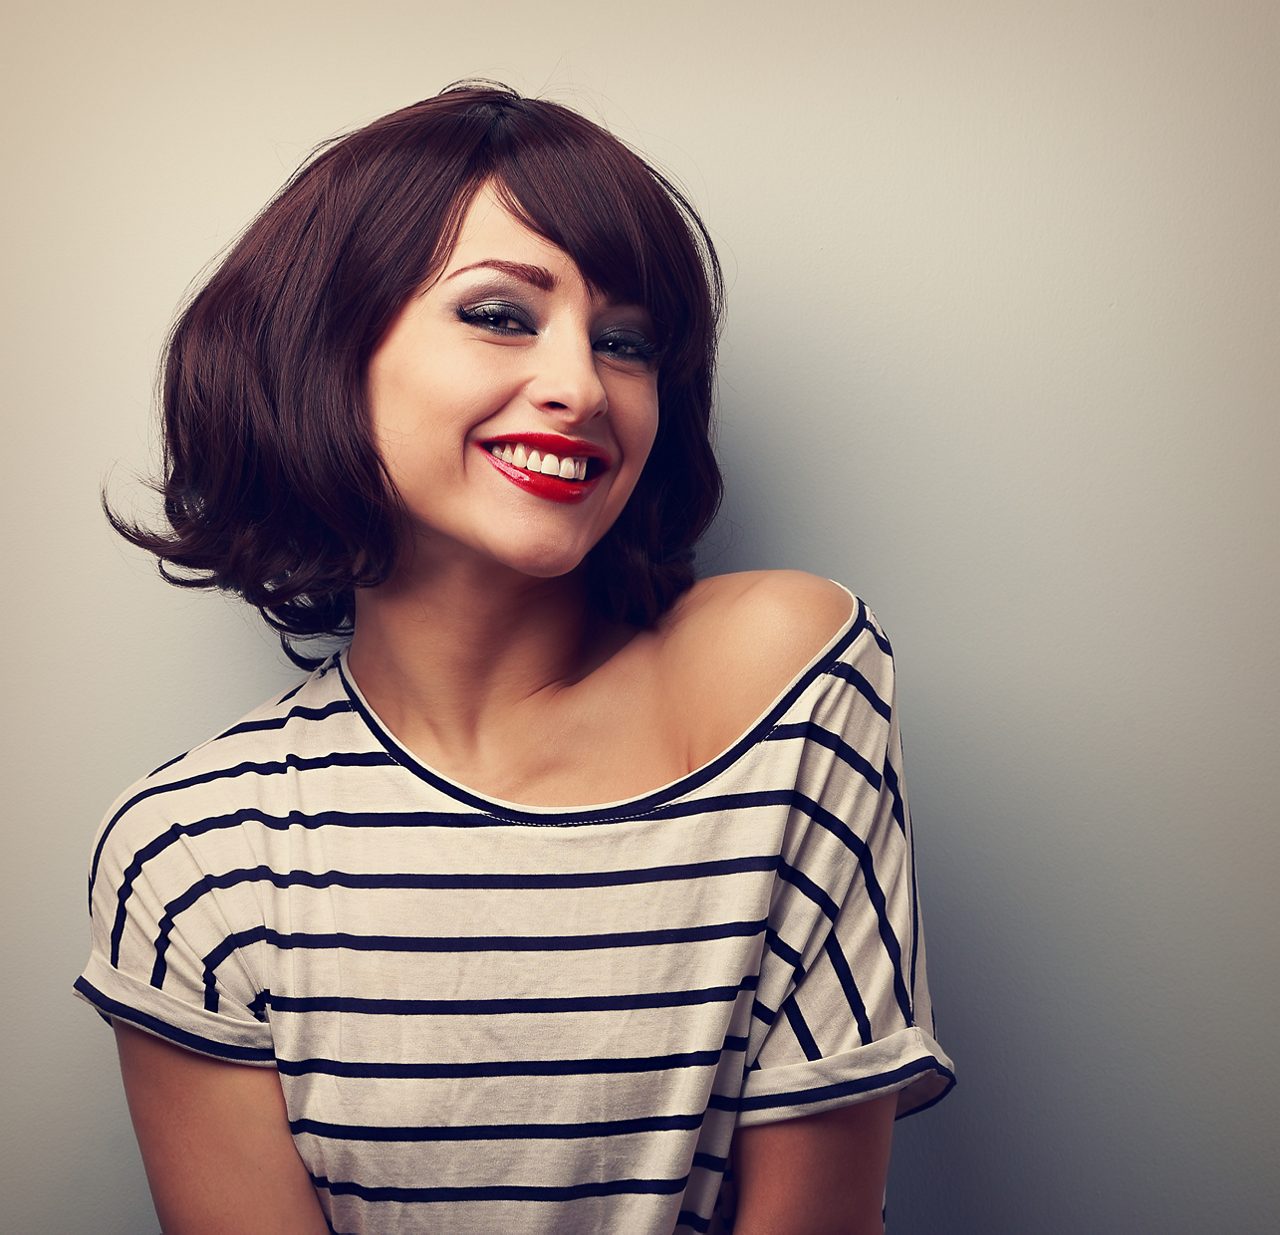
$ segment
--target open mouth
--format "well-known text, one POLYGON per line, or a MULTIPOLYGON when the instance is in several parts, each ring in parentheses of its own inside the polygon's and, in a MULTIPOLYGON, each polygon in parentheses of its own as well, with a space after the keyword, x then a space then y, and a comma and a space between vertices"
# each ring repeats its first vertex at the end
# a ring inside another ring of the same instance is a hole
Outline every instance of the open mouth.
POLYGON ((528 495, 556 503, 570 504, 583 501, 594 491, 599 480, 610 467, 610 462, 601 449, 589 443, 581 443, 583 449, 572 452, 561 444, 577 449, 578 443, 549 434, 530 434, 517 439, 496 440, 476 444, 497 471, 528 495))
POLYGON ((608 466, 602 459, 589 455, 556 454, 552 451, 528 447, 524 442, 488 442, 484 448, 496 458, 529 474, 556 479, 572 483, 596 479, 608 466))

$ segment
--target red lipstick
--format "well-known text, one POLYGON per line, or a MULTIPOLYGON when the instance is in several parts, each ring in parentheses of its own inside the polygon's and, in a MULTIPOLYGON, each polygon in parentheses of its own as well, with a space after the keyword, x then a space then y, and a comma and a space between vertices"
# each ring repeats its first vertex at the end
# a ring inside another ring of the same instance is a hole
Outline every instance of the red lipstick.
POLYGON ((528 448, 544 453, 550 452, 561 458, 568 456, 585 457, 599 460, 606 468, 612 464, 608 452, 601 447, 587 441, 545 432, 530 432, 526 433, 512 432, 484 440, 484 446, 522 443, 528 448))
MULTIPOLYGON (((555 476, 531 472, 498 458, 484 444, 477 445, 491 464, 506 478, 533 496, 560 503, 575 503, 584 500, 594 489, 603 471, 580 481, 565 480, 555 476)), ((565 442, 569 439, 557 438, 553 435, 538 434, 513 438, 493 439, 495 443, 506 441, 518 441, 542 450, 538 443, 539 438, 546 441, 546 450, 556 453, 551 447, 553 442, 565 442)), ((572 453, 587 454, 585 450, 573 452, 563 447, 565 455, 572 453)), ((594 452, 590 457, 599 458, 594 452)))

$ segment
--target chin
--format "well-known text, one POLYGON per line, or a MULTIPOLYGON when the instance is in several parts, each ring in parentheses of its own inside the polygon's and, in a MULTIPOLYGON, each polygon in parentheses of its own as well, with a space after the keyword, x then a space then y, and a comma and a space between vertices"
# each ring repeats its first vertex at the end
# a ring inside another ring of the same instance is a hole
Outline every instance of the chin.
POLYGON ((550 580, 570 574, 581 567, 601 537, 591 535, 594 529, 573 529, 579 534, 566 534, 564 529, 534 525, 516 529, 507 528, 499 535, 487 535, 475 547, 484 549, 493 560, 526 577, 550 580))
POLYGON ((529 577, 544 579, 552 579, 570 574, 582 564, 586 556, 584 552, 573 555, 567 555, 563 553, 532 554, 508 557, 505 562, 511 569, 529 577))

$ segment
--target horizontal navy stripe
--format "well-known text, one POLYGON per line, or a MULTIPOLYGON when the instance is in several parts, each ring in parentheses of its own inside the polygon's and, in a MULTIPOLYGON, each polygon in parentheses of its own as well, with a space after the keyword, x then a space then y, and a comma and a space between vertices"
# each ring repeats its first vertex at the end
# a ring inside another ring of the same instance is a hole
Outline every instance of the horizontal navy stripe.
MULTIPOLYGON (((153 986, 164 982, 166 950, 175 917, 210 889, 230 887, 242 880, 265 879, 277 886, 376 888, 492 887, 496 888, 603 887, 661 879, 699 878, 709 874, 735 874, 778 867, 781 877, 794 884, 832 917, 835 906, 828 895, 801 872, 775 855, 753 855, 732 859, 608 872, 473 875, 469 874, 358 874, 339 872, 275 872, 264 866, 218 875, 206 875, 168 904, 157 928, 155 965, 150 978, 153 986)), ((318 815, 289 814, 278 818, 266 817, 250 809, 187 824, 177 824, 137 852, 120 881, 115 920, 111 929, 110 963, 117 966, 128 915, 128 900, 144 865, 183 837, 250 822, 278 830, 290 827, 371 827, 414 827, 439 818, 432 811, 355 816, 339 811, 318 815)), ((753 807, 763 795, 771 806, 783 801, 811 812, 818 804, 792 789, 763 794, 721 795, 719 805, 727 799, 748 799, 753 807)), ((690 801, 669 815, 695 814, 699 804, 690 801)), ((852 835, 841 823, 842 833, 852 835)))
MULTIPOLYGON (((878 928, 894 969, 895 994, 907 1024, 911 1019, 911 1003, 903 978, 901 949, 888 921, 885 897, 874 875, 870 850, 841 820, 796 790, 783 790, 760 794, 723 795, 728 798, 781 800, 806 811, 814 821, 836 833, 854 853, 863 872, 869 899, 877 915, 878 928)), ((459 944, 458 940, 444 941, 435 948, 396 936, 369 937, 324 935, 287 937, 260 927, 233 936, 206 957, 206 1009, 215 1010, 219 1004, 212 972, 236 946, 265 940, 280 946, 291 946, 286 940, 294 939, 292 946, 340 946, 377 950, 475 950, 489 947, 482 939, 459 944)), ((121 883, 117 916, 112 935, 112 958, 116 962, 126 919, 126 900, 144 862, 184 835, 201 827, 225 826, 225 817, 190 825, 176 825, 138 853, 121 883)), ((636 932, 620 941, 616 936, 582 936, 560 946, 632 946, 720 936, 657 932, 636 932)), ((549 940, 536 936, 523 945, 509 945, 505 950, 522 947, 532 950, 545 950, 549 940)), ((697 811, 697 803, 679 803, 668 809, 676 815, 697 811)), ((370 825, 370 818, 343 816, 348 826, 370 825)), ((259 817, 256 822, 289 825, 295 818, 267 821, 259 817)), ((321 817, 303 817, 308 823, 316 823, 321 817)), ((253 816, 256 812, 235 812, 236 816, 253 816)), ((374 820, 385 824, 387 818, 375 815, 374 820)), ((709 929, 726 929, 722 923, 709 929)))
MULTIPOLYGON (((297 870, 278 872, 264 866, 205 876, 168 904, 157 928, 155 960, 151 970, 151 986, 164 985, 168 947, 176 916, 213 889, 233 887, 242 882, 266 882, 277 888, 299 886, 317 888, 335 887, 409 889, 463 887, 517 887, 529 880, 532 887, 608 887, 668 878, 687 878, 692 871, 699 875, 734 874, 777 867, 779 875, 809 897, 827 917, 835 920, 837 905, 812 879, 775 855, 619 871, 532 875, 351 874, 331 871, 318 874, 297 870)), ((800 965, 800 954, 770 931, 765 942, 790 965, 800 965)), ((124 919, 118 919, 122 935, 124 919)))
POLYGON ((216 1055, 228 1060, 240 1062, 270 1062, 274 1060, 274 1052, 268 1048, 252 1048, 223 1043, 179 1028, 159 1019, 151 1014, 118 1001, 102 992, 81 975, 74 984, 74 988, 91 1001, 104 1015, 127 1021, 141 1028, 149 1030, 182 1047, 216 1055))
MULTIPOLYGON (((778 868, 781 858, 771 854, 690 863, 606 871, 543 873, 385 873, 278 871, 264 865, 204 876, 167 904, 157 925, 156 952, 150 983, 161 987, 167 969, 166 956, 176 918, 197 903, 201 896, 215 890, 224 890, 246 883, 268 883, 276 888, 305 887, 320 890, 335 887, 366 890, 518 889, 556 889, 622 886, 713 877, 778 868)), ((122 938, 124 915, 120 905, 116 924, 122 938)))
POLYGON ((277 1068, 283 1075, 297 1076, 318 1074, 346 1077, 410 1079, 472 1079, 484 1077, 567 1076, 640 1073, 718 1066, 724 1054, 746 1051, 747 1039, 727 1035, 723 1047, 653 1056, 598 1058, 465 1061, 452 1063, 436 1062, 364 1061, 311 1058, 293 1060, 277 1059, 277 1068))
POLYGON ((931 1055, 882 1073, 778 1094, 743 1096, 740 1105, 742 1113, 796 1105, 806 1105, 829 1099, 870 1092, 914 1078, 929 1072, 934 1072, 948 1079, 954 1085, 954 1074, 931 1055))
MULTIPOLYGON (((414 811, 372 814, 331 810, 313 814, 295 811, 276 817, 251 807, 186 823, 176 823, 140 849, 123 873, 118 890, 116 918, 111 932, 111 962, 118 965, 120 944, 127 916, 127 901, 144 865, 180 840, 223 829, 235 829, 248 822, 276 832, 295 827, 311 830, 327 827, 362 828, 508 826, 506 821, 478 816, 468 812, 414 811)), ((807 801, 788 788, 779 790, 720 795, 714 798, 677 802, 647 813, 647 819, 672 819, 700 816, 710 811, 722 812, 782 805, 802 805, 807 801)))
MULTIPOLYGON (((318 708, 298 706, 279 716, 250 721, 242 721, 215 735, 209 742, 215 742, 230 737, 251 733, 283 730, 289 723, 298 720, 320 721, 339 714, 350 714, 353 710, 349 701, 342 698, 318 708)), ((187 757, 192 751, 188 750, 179 754, 152 770, 148 778, 153 777, 187 757)), ((276 703, 277 707, 297 693, 306 683, 306 679, 276 703)))
POLYGON ((265 991, 260 1004, 273 1012, 294 1014, 333 1013, 404 1016, 413 1015, 489 1015, 622 1010, 690 1006, 733 1001, 742 990, 754 990, 759 977, 751 973, 739 984, 687 990, 642 992, 612 995, 478 999, 472 998, 444 999, 370 998, 342 996, 292 997, 265 991))
POLYGON ((352 1181, 332 1181, 324 1176, 311 1175, 313 1184, 335 1196, 354 1196, 366 1201, 413 1203, 511 1200, 522 1201, 568 1201, 592 1197, 631 1194, 647 1194, 668 1195, 682 1192, 687 1185, 688 1175, 677 1179, 629 1179, 598 1181, 566 1186, 498 1185, 463 1187, 406 1187, 368 1186, 352 1181))
POLYGON ((320 721, 335 715, 350 714, 353 710, 349 700, 339 699, 317 708, 302 706, 295 707, 283 716, 250 721, 242 721, 218 734, 214 740, 219 740, 248 733, 280 730, 292 722, 298 720, 320 721))
MULTIPOLYGON (((236 812, 173 825, 139 850, 123 874, 118 891, 116 916, 110 937, 112 964, 119 964, 119 950, 127 918, 127 902, 144 865, 178 841, 217 830, 237 828, 247 823, 279 832, 295 827, 312 830, 327 827, 361 828, 506 826, 506 822, 462 812, 419 811, 369 814, 335 811, 307 814, 294 810, 282 816, 271 816, 251 807, 236 812)), ((783 805, 806 812, 825 827, 835 816, 821 808, 812 799, 791 788, 773 790, 723 794, 708 798, 675 802, 649 812, 646 818, 668 820, 783 805)), ((849 829, 840 823, 840 833, 850 837, 849 829)))
POLYGON ((335 933, 280 932, 262 925, 232 934, 203 958, 206 1011, 217 1012, 220 1003, 215 981, 217 967, 237 949, 262 941, 281 950, 345 948, 352 951, 429 953, 510 952, 516 953, 574 951, 676 944, 755 935, 766 928, 766 919, 705 924, 688 927, 651 929, 628 932, 605 932, 577 935, 516 936, 412 936, 335 933))
POLYGON ((549 1140, 564 1140, 631 1135, 639 1133, 697 1129, 705 1121, 703 1112, 684 1115, 659 1115, 624 1119, 567 1123, 530 1123, 447 1126, 377 1126, 338 1124, 309 1119, 292 1120, 289 1125, 291 1132, 331 1139, 386 1143, 405 1143, 540 1139, 549 1140))
POLYGON ((182 896, 169 903, 177 913, 190 904, 188 897, 198 893, 198 889, 228 888, 242 882, 266 881, 279 888, 298 886, 321 889, 337 886, 358 889, 437 890, 462 889, 518 889, 522 890, 618 887, 696 879, 787 867, 776 853, 655 866, 590 871, 449 873, 363 872, 335 871, 312 872, 300 870, 276 871, 264 866, 238 869, 200 879, 182 896))
MULTIPOLYGON (((349 714, 352 710, 348 700, 336 700, 321 708, 297 707, 282 716, 255 721, 243 721, 218 734, 211 740, 215 741, 239 734, 283 729, 289 722, 296 719, 321 720, 337 714, 349 714)), ((149 773, 150 778, 183 760, 192 751, 188 750, 177 755, 161 764, 149 773)), ((279 707, 297 694, 307 684, 308 678, 304 680, 276 701, 274 706, 279 707)))
POLYGON ((419 952, 435 953, 568 951, 651 946, 753 935, 765 929, 767 920, 759 919, 668 928, 566 935, 417 936, 407 935, 362 935, 347 933, 280 932, 264 926, 254 927, 230 936, 204 958, 206 966, 213 968, 235 949, 258 941, 283 949, 317 949, 342 948, 358 951, 419 952))
POLYGON ((278 761, 255 762, 245 761, 227 768, 213 770, 176 781, 150 786, 131 796, 112 816, 104 826, 91 859, 89 881, 89 891, 91 897, 102 852, 114 827, 125 814, 143 801, 161 794, 246 775, 273 775, 338 767, 387 767, 395 762, 384 752, 368 752, 337 752, 321 757, 305 758, 291 754, 278 761))

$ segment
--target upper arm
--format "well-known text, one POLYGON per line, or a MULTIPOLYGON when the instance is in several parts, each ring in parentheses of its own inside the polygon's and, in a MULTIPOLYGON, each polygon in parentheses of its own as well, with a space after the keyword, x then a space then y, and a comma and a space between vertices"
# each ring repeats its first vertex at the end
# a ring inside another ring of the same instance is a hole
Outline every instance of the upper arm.
POLYGON ((314 1188, 292 1140, 279 1079, 275 1069, 224 1062, 190 1052, 117 1021, 114 1025, 127 1099, 156 1209, 166 1235, 325 1235, 329 1230, 314 1188))
POLYGON ((325 1235, 329 1231, 315 1189, 292 1141, 268 1019, 251 1007, 268 987, 237 940, 252 937, 265 925, 256 895, 218 883, 219 872, 251 871, 256 859, 240 828, 198 827, 198 821, 226 814, 226 804, 199 776, 169 782, 147 780, 127 789, 100 829, 91 870, 92 953, 75 990, 113 1024, 126 1095, 156 1208, 167 1235, 325 1235))
POLYGON ((736 1130, 731 1151, 739 1196, 734 1235, 883 1235, 882 1213, 897 1095, 892 1094, 794 1119, 742 1127, 736 1130))

